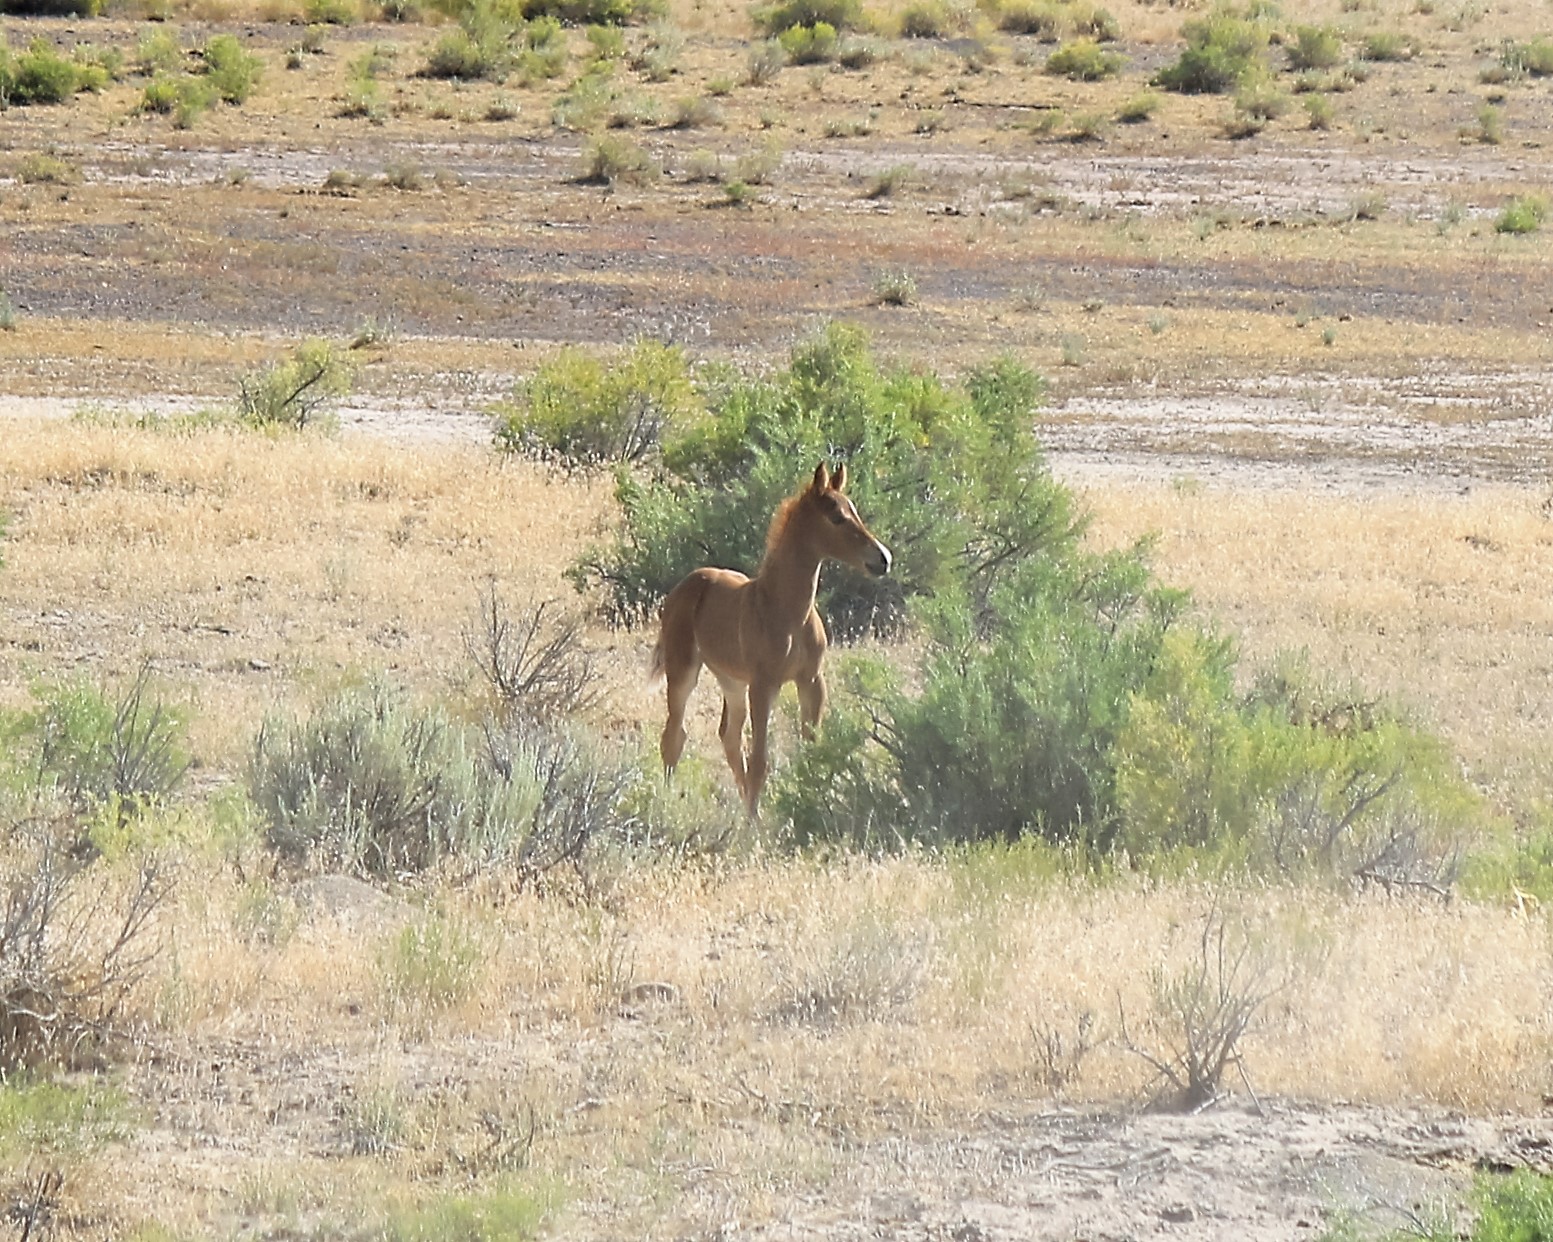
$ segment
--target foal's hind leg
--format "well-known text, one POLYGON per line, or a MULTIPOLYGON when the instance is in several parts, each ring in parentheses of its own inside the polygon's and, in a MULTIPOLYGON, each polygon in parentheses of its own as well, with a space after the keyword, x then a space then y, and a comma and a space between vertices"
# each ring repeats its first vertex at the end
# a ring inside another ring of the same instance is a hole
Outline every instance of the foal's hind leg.
POLYGON ((747 799, 747 771, 744 748, 744 732, 748 714, 747 689, 743 683, 720 675, 718 679, 723 693, 723 710, 719 730, 725 756, 741 798, 747 799))
POLYGON ((796 686, 800 707, 801 735, 805 741, 813 739, 825 709, 827 698, 826 684, 822 673, 818 669, 809 680, 799 679, 796 686))
POLYGON ((683 722, 688 699, 697 682, 701 668, 701 661, 693 654, 687 659, 683 657, 667 662, 665 670, 668 714, 660 743, 660 752, 666 773, 672 775, 683 750, 687 735, 683 722))

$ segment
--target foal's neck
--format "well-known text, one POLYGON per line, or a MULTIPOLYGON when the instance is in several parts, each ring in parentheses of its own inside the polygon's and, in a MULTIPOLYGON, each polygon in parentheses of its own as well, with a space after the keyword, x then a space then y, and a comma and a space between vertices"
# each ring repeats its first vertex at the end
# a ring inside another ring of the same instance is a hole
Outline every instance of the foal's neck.
POLYGON ((785 623, 791 629, 800 625, 814 606, 822 558, 804 546, 805 541, 790 537, 781 540, 769 549, 753 581, 756 591, 765 600, 769 616, 785 623))

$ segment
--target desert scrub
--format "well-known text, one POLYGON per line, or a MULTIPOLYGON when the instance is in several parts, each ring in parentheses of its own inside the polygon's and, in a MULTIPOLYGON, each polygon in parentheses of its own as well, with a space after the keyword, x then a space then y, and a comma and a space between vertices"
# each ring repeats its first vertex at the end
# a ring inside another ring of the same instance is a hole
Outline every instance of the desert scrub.
POLYGON ((656 162, 643 147, 626 139, 612 136, 601 136, 590 141, 583 152, 581 169, 576 179, 579 184, 613 185, 619 183, 631 185, 649 185, 660 177, 660 169, 656 162))
POLYGON ((473 728, 456 721, 436 705, 421 707, 380 684, 327 696, 306 720, 269 719, 260 731, 249 763, 248 789, 264 826, 266 843, 288 864, 338 869, 380 880, 448 864, 468 869, 508 865, 523 883, 563 865, 582 867, 589 849, 628 834, 625 794, 635 778, 635 770, 604 756, 593 740, 562 723, 542 725, 520 715, 473 728))
POLYGON ((1143 91, 1129 97, 1118 110, 1117 120, 1125 124, 1137 124, 1150 120, 1158 109, 1162 101, 1159 95, 1152 91, 1143 91))
POLYGON ((25 54, 13 56, 5 46, 0 46, 0 107, 7 103, 19 105, 63 103, 79 91, 100 89, 107 77, 100 68, 84 66, 62 56, 46 40, 36 39, 25 54))
POLYGON ((768 35, 778 35, 793 27, 825 24, 834 31, 855 29, 865 24, 861 0, 777 0, 777 2, 757 8, 753 15, 757 27, 768 35))
POLYGON ((1182 30, 1187 46, 1176 63, 1159 72, 1154 79, 1155 84, 1180 93, 1222 93, 1232 90, 1249 74, 1266 74, 1269 33, 1264 20, 1231 7, 1222 7, 1204 17, 1191 19, 1183 24, 1182 30))
POLYGON ((1548 211, 1549 202, 1546 195, 1533 193, 1518 196, 1507 205, 1495 221, 1495 231, 1499 233, 1521 235, 1537 232, 1542 226, 1548 211))
POLYGON ((956 30, 960 19, 955 11, 946 0, 915 0, 902 10, 898 19, 900 35, 904 38, 916 38, 937 39, 945 38, 956 30))
POLYGON ((331 405, 351 392, 354 378, 354 365, 339 351, 325 341, 309 340, 297 347, 287 360, 243 376, 239 383, 238 414, 241 421, 257 428, 288 428, 298 430, 310 427, 332 427, 331 405))
POLYGON ((42 1158, 54 1164, 74 1164, 129 1136, 134 1127, 130 1105, 120 1090, 101 1081, 67 1084, 19 1077, 0 1081, 0 1169, 14 1164, 27 1165, 42 1158))
POLYGON ((1328 69, 1339 65, 1344 57, 1344 46, 1341 32, 1332 26, 1299 25, 1295 28, 1293 41, 1285 41, 1284 50, 1290 68, 1297 71, 1328 69))
POLYGON ((1508 41, 1501 52, 1501 64, 1511 73, 1540 77, 1553 75, 1553 39, 1540 37, 1527 42, 1508 41))
POLYGON ((874 279, 872 288, 873 300, 878 305, 903 307, 914 304, 917 299, 917 282, 908 270, 897 268, 891 268, 880 272, 874 279))
POLYGON ((642 337, 618 360, 611 362, 577 347, 565 347, 516 387, 511 403, 495 410, 494 440, 497 448, 580 465, 617 461, 638 461, 657 451, 665 435, 685 435, 705 414, 704 399, 695 387, 689 362, 682 349, 642 337))
POLYGON ((835 27, 825 22, 818 22, 812 25, 800 25, 787 28, 777 37, 788 61, 796 65, 828 63, 836 58, 840 44, 838 33, 835 27))
POLYGON ((1061 45, 1047 60, 1045 68, 1047 73, 1077 81, 1097 81, 1112 77, 1120 72, 1125 59, 1120 54, 1103 48, 1094 39, 1081 39, 1061 45))
POLYGON ((259 56, 244 51, 237 38, 231 35, 217 35, 208 40, 201 53, 206 80, 219 98, 225 102, 239 104, 245 102, 256 88, 263 71, 263 61, 259 56))
POLYGON ((80 170, 75 164, 51 151, 29 153, 22 157, 15 168, 16 179, 23 184, 62 185, 75 184, 81 180, 80 170))

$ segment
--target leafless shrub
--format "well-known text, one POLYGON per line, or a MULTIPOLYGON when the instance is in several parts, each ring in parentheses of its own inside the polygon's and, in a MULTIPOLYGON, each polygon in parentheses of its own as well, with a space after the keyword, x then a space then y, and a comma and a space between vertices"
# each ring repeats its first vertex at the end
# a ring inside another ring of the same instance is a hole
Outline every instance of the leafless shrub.
POLYGON ((1219 1100, 1224 1072, 1234 1063, 1248 1084, 1238 1046, 1264 1004, 1282 988, 1272 955, 1241 926, 1233 924, 1216 901, 1204 920, 1196 962, 1175 975, 1157 969, 1151 980, 1152 1008, 1150 1025, 1158 1042, 1151 1048, 1140 1046, 1129 1032, 1125 1010, 1118 1001, 1123 1044, 1155 1069, 1158 1085, 1154 1098, 1155 1106, 1195 1112, 1219 1100))
POLYGON ((585 876, 586 854, 594 845, 629 840, 636 822, 626 803, 626 795, 636 777, 632 767, 601 753, 596 745, 575 731, 547 726, 519 714, 501 726, 487 722, 485 735, 490 763, 506 780, 531 786, 537 792, 523 826, 522 840, 515 859, 520 886, 534 884, 561 868, 570 868, 585 876))
POLYGON ((1086 1009, 1078 1016, 1071 1037, 1054 1024, 1048 1023, 1031 1027, 1038 1073, 1044 1086, 1054 1094, 1059 1094, 1079 1079, 1084 1061, 1094 1045, 1094 1013, 1086 1009))
POLYGON ((18 1069, 53 1065, 80 1068, 99 1062, 116 1033, 129 996, 151 967, 161 947, 152 918, 171 890, 171 877, 158 861, 150 857, 127 869, 88 860, 76 847, 78 830, 71 818, 44 816, 15 825, 1 853, 6 877, 0 914, 0 1078, 18 1069))
POLYGON ((866 913, 817 946, 814 957, 794 963, 775 1012, 779 1019, 823 1025, 876 1019, 909 1003, 916 996, 927 970, 931 945, 925 937, 873 913, 866 913))
POLYGON ((583 645, 581 618, 557 614, 549 600, 514 615, 491 582, 481 594, 478 616, 465 630, 465 648, 496 698, 503 718, 522 714, 536 720, 583 711, 598 701, 597 674, 592 655, 583 645))

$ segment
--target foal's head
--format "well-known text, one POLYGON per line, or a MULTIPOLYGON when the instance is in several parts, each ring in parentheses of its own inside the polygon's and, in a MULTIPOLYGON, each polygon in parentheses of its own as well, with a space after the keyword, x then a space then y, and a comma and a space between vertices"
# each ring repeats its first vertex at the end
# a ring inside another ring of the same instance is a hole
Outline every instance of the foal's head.
POLYGON ((812 483, 800 496, 793 517, 806 519, 805 530, 811 545, 822 557, 837 560, 877 577, 887 573, 891 564, 891 553, 866 527, 852 502, 844 493, 846 482, 846 467, 844 463, 832 474, 822 461, 816 469, 812 483))

